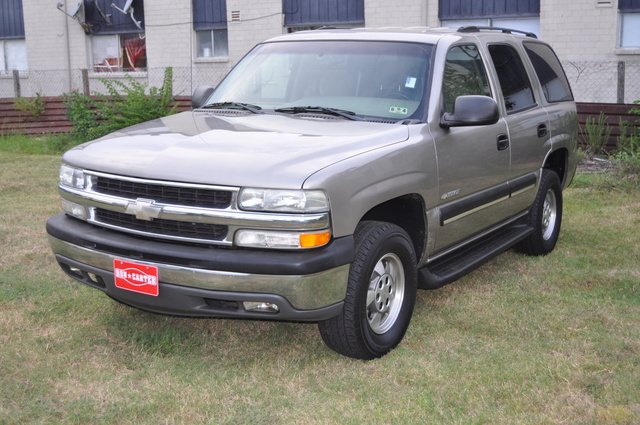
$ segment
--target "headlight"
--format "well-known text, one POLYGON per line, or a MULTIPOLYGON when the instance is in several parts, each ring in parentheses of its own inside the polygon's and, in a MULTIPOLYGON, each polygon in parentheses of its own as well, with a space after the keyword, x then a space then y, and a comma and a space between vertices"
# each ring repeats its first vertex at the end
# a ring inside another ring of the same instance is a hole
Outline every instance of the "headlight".
POLYGON ((61 184, 64 185, 82 189, 85 187, 85 178, 83 170, 63 164, 60 169, 60 173, 59 175, 61 184))
POLYGON ((329 200, 325 193, 321 190, 288 190, 248 188, 244 188, 240 191, 239 198, 239 205, 241 209, 252 211, 273 212, 310 213, 324 212, 329 211, 329 200))

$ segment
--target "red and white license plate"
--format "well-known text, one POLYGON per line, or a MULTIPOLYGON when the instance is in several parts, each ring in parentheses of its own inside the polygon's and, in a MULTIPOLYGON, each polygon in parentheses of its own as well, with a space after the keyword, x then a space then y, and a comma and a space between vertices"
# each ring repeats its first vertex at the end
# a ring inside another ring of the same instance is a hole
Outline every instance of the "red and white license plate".
POLYGON ((139 293, 155 296, 159 296, 159 284, 158 271, 157 267, 122 260, 114 259, 114 270, 115 286, 119 288, 139 293))

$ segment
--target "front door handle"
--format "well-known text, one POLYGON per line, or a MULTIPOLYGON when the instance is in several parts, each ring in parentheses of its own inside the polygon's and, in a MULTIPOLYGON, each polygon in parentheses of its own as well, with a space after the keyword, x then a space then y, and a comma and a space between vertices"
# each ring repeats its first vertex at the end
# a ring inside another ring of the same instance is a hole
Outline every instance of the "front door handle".
POLYGON ((501 134, 497 136, 497 148, 499 151, 506 150, 509 146, 509 139, 507 135, 505 134, 501 134))

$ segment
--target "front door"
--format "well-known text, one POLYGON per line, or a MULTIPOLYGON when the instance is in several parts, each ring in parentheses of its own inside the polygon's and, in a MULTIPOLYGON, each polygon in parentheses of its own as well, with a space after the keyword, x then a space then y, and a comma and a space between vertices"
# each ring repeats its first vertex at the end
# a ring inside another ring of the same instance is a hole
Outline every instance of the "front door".
MULTIPOLYGON (((501 118, 496 124, 483 126, 458 127, 443 129, 432 125, 438 158, 439 192, 439 210, 440 222, 436 233, 435 252, 441 251, 490 227, 506 218, 506 202, 509 196, 509 188, 507 182, 509 178, 510 154, 507 123, 501 118)), ((466 95, 480 95, 492 97, 492 93, 487 75, 485 62, 477 46, 471 44, 452 47, 448 52, 444 72, 442 94, 444 112, 452 112, 456 97, 466 95)))

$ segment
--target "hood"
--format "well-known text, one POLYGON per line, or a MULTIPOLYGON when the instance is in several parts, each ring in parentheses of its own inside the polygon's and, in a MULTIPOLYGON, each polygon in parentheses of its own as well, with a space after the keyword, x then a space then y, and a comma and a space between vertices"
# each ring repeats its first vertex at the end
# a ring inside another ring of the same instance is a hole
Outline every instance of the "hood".
POLYGON ((255 186, 285 188, 300 188, 308 177, 317 171, 353 156, 384 146, 406 140, 408 136, 407 126, 402 125, 354 121, 324 117, 306 117, 269 114, 239 115, 233 111, 223 115, 197 111, 189 111, 133 126, 77 147, 67 152, 63 158, 66 163, 87 169, 135 177, 173 181, 234 186, 255 186))

